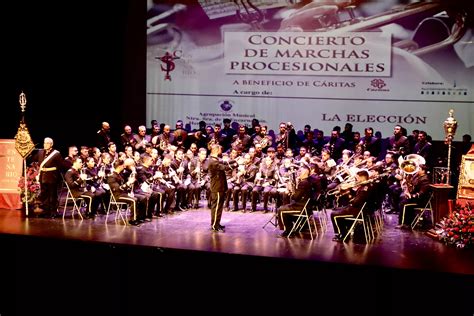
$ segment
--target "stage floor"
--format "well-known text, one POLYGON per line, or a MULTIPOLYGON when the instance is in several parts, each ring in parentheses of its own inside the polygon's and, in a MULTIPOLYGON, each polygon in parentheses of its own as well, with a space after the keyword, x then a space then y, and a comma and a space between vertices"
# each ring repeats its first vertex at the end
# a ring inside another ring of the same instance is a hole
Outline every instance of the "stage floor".
POLYGON ((114 245, 150 247, 162 250, 176 250, 206 252, 272 258, 280 258, 357 265, 364 265, 400 269, 406 269, 467 275, 474 275, 474 251, 457 249, 450 247, 430 238, 420 231, 404 231, 393 228, 397 223, 397 215, 386 215, 384 232, 373 242, 368 244, 351 242, 344 243, 332 241, 334 235, 331 222, 326 232, 319 231, 319 235, 313 241, 308 234, 301 234, 289 239, 279 237, 280 230, 269 223, 263 227, 272 217, 272 213, 255 212, 251 213, 235 212, 224 212, 221 223, 227 227, 225 232, 210 232, 210 209, 194 209, 183 212, 177 212, 141 225, 137 227, 124 225, 122 221, 115 221, 115 214, 110 214, 107 221, 105 215, 90 219, 81 220, 78 216, 52 219, 22 217, 20 211, 0 210, 0 235, 12 235, 109 244, 114 245))

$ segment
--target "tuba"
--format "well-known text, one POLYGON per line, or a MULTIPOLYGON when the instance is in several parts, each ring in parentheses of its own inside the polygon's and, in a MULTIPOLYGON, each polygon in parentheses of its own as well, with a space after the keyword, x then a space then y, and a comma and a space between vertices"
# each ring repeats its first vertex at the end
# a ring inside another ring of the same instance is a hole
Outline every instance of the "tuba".
POLYGON ((425 158, 417 154, 412 154, 405 156, 405 158, 399 157, 399 161, 398 159, 400 169, 402 170, 404 174, 411 175, 415 174, 419 170, 419 166, 422 165, 426 164, 426 162, 425 158))

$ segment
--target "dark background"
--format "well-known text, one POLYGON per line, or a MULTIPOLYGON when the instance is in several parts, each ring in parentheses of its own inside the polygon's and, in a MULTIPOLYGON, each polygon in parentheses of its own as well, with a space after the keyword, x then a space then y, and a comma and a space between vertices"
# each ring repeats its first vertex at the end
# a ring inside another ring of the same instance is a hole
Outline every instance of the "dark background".
POLYGON ((118 137, 125 122, 135 126, 145 123, 146 88, 145 84, 146 62, 146 2, 142 0, 94 1, 26 1, 10 2, 7 9, 3 8, 0 28, 2 52, 0 71, 3 84, 0 95, 0 103, 4 114, 0 118, 0 138, 13 138, 16 133, 21 116, 18 100, 21 91, 25 91, 27 99, 26 120, 34 142, 42 146, 43 138, 48 136, 54 139, 56 147, 66 156, 69 144, 95 146, 95 133, 100 129, 102 121, 108 121, 111 126, 112 136, 118 137))

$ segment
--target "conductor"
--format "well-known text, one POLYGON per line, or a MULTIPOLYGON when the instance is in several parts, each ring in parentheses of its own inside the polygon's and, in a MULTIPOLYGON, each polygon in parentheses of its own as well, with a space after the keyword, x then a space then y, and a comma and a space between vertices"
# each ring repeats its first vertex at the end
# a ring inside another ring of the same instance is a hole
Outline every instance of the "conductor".
POLYGON ((225 197, 225 193, 228 189, 227 185, 227 181, 225 173, 226 171, 237 167, 237 163, 234 161, 229 161, 228 158, 220 161, 219 157, 222 153, 222 147, 216 144, 211 147, 210 160, 208 170, 210 178, 210 194, 211 216, 211 230, 214 232, 225 231, 225 226, 220 224, 225 197))

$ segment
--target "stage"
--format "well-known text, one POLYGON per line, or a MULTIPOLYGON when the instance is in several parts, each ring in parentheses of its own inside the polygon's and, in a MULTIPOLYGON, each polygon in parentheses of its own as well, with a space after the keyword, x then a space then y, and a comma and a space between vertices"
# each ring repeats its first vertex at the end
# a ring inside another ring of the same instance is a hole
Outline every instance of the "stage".
MULTIPOLYGON (((325 299, 335 299, 344 293, 350 293, 349 298, 355 301, 369 297, 376 303, 375 314, 401 313, 406 310, 405 301, 431 299, 418 307, 437 310, 435 297, 451 297, 445 290, 454 288, 459 297, 472 297, 474 290, 474 251, 450 248, 430 238, 420 231, 404 231, 393 229, 397 221, 396 215, 386 215, 384 232, 371 244, 333 242, 332 227, 312 240, 307 233, 287 239, 278 237, 280 231, 270 223, 262 228, 272 217, 272 213, 224 212, 222 224, 226 226, 226 233, 210 231, 210 214, 208 209, 194 209, 183 212, 177 212, 141 225, 140 227, 126 226, 113 215, 81 220, 78 216, 52 219, 23 218, 20 211, 0 210, 0 243, 3 254, 2 271, 11 271, 3 282, 3 290, 13 287, 17 291, 8 291, 11 298, 5 306, 19 314, 26 314, 31 305, 22 303, 25 298, 35 302, 66 301, 76 296, 87 301, 101 299, 98 308, 112 315, 130 312, 147 307, 137 303, 146 298, 166 304, 183 297, 193 300, 198 299, 204 309, 209 285, 220 299, 225 301, 235 296, 244 295, 246 300, 274 296, 279 292, 291 291, 309 286, 311 295, 325 299), (157 289, 151 292, 144 289, 149 286, 157 289), (109 303, 119 299, 121 303, 109 303)), ((454 307, 462 313, 471 309, 461 301, 454 307)))

